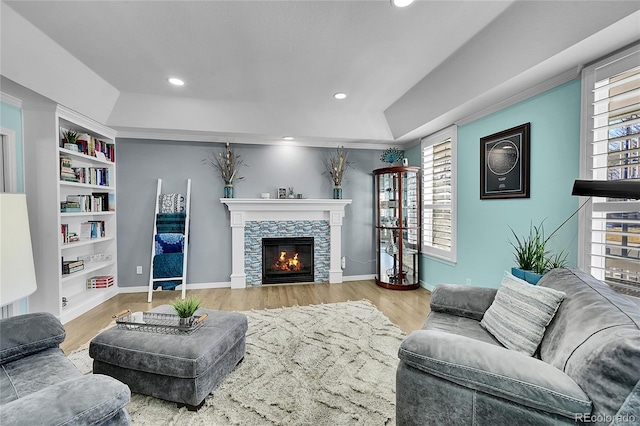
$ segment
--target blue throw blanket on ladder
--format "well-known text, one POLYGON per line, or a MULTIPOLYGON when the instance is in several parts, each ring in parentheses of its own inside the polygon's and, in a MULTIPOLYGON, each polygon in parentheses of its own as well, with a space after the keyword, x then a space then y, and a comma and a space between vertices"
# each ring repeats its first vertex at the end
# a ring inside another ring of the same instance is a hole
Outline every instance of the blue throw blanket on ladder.
MULTIPOLYGON (((165 254, 158 254, 154 256, 153 263, 153 278, 167 278, 182 277, 184 253, 167 253, 165 254)), ((178 285, 182 284, 182 279, 177 280, 153 282, 153 288, 156 289, 162 287, 163 290, 174 290, 178 285)))

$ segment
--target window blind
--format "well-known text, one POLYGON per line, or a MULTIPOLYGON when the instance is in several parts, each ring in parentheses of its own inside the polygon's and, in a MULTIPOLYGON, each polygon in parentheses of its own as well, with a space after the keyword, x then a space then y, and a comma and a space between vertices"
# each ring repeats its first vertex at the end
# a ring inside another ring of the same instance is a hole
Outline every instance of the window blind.
POLYGON ((423 236, 422 240, 423 246, 423 252, 450 260, 455 261, 455 142, 455 136, 446 136, 456 130, 449 130, 444 136, 440 134, 423 140, 423 188, 422 193, 423 197, 422 222, 423 236))
MULTIPOLYGON (((640 180, 640 70, 637 53, 595 69, 592 88, 591 147, 591 162, 590 166, 591 178, 595 180, 640 180), (620 66, 626 63, 632 66, 620 66)), ((589 257, 591 273, 619 292, 640 297, 640 201, 599 197, 594 197, 592 201, 589 257)))

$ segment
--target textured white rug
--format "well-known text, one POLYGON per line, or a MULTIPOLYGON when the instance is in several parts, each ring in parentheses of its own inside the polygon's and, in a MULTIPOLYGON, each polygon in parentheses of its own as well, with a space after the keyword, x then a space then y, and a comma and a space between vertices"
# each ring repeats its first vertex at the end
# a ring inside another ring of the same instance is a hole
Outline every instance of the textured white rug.
MULTIPOLYGON (((397 352, 404 334, 368 301, 358 301, 245 312, 249 321, 245 359, 206 400, 204 405, 197 413, 175 408, 177 404, 134 393, 127 409, 135 425, 377 425, 395 425, 395 372, 397 365, 397 352)), ((85 347, 68 356, 82 372, 91 372, 91 360, 85 347)))

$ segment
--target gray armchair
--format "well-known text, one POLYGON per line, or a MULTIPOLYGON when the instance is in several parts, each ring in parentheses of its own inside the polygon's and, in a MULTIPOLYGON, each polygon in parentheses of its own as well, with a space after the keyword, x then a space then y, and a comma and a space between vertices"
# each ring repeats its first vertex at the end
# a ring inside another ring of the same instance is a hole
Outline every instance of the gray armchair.
POLYGON ((438 285, 432 294, 430 314, 422 330, 411 333, 402 344, 399 353, 400 362, 397 370, 396 409, 397 425, 559 425, 594 424, 599 425, 640 424, 640 308, 629 299, 615 292, 591 276, 578 270, 556 269, 545 275, 538 285, 566 292, 566 296, 548 327, 535 355, 529 356, 505 348, 479 324, 484 314, 492 303, 497 290, 453 285, 438 285))
POLYGON ((59 320, 47 312, 22 315, 0 320, 0 406, 0 425, 85 425, 89 424, 126 425, 130 424, 130 418, 124 407, 130 401, 130 390, 126 385, 110 377, 99 375, 82 375, 66 357, 58 345, 65 340, 65 331, 59 320))

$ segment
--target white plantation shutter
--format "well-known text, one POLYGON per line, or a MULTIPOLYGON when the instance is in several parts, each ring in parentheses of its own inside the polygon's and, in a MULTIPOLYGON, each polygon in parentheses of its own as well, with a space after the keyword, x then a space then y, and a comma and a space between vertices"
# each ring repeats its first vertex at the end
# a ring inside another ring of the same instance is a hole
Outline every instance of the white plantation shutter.
POLYGON ((456 140, 457 128, 454 126, 422 140, 423 185, 422 189, 423 193, 422 226, 423 231, 422 246, 422 252, 431 255, 455 262, 456 258, 456 214, 455 210, 456 200, 456 140))
MULTIPOLYGON (((588 128, 587 138, 586 177, 596 180, 640 180, 640 48, 637 47, 583 70, 583 84, 589 99, 586 108, 588 128)), ((585 249, 583 268, 619 292, 640 298, 640 200, 615 199, 594 196, 585 221, 581 223, 587 231, 585 249)))

